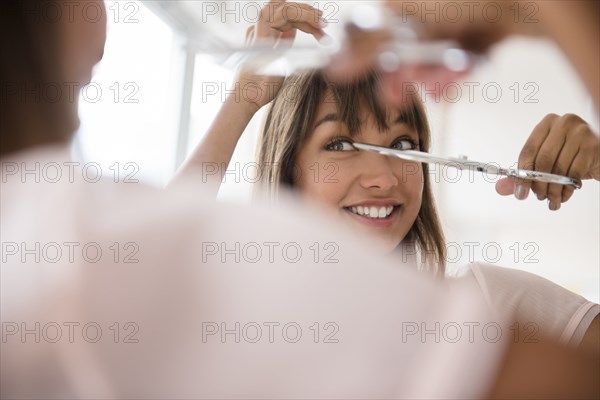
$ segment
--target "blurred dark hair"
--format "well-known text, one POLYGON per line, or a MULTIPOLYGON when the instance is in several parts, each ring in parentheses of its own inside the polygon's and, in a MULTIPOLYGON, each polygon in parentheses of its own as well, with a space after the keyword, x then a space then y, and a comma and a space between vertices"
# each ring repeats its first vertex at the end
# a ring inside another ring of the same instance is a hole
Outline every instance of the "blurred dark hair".
POLYGON ((75 108, 72 103, 77 99, 70 99, 64 94, 67 90, 61 66, 63 54, 60 44, 61 24, 46 17, 42 13, 51 2, 47 0, 1 0, 0 5, 0 110, 0 156, 37 145, 68 141, 76 128, 77 120, 72 114, 75 108), (57 96, 57 87, 62 91, 57 96))

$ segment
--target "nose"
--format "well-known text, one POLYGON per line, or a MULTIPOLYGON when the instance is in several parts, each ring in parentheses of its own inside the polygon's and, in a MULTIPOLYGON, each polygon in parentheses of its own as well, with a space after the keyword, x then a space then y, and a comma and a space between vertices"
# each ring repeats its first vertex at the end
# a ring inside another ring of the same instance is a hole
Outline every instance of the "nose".
POLYGON ((399 180, 395 173, 393 166, 392 159, 386 156, 369 152, 363 152, 361 163, 362 163, 360 181, 361 186, 366 189, 377 189, 383 191, 389 190, 395 187, 399 184, 399 180))

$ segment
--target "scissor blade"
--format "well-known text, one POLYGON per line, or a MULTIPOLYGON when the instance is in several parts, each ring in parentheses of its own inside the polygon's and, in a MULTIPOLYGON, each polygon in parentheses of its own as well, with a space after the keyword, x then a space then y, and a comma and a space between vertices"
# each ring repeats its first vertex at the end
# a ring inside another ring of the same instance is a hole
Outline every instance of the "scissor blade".
POLYGON ((412 161, 423 162, 427 163, 431 162, 431 158, 424 156, 425 153, 417 151, 405 150, 398 150, 385 147, 359 143, 353 143, 354 147, 362 150, 374 152, 384 155, 397 157, 405 160, 412 161))
POLYGON ((499 172, 497 167, 477 162, 466 160, 440 157, 424 152, 412 150, 400 150, 384 147, 360 143, 353 143, 353 146, 361 150, 376 152, 383 155, 396 157, 404 160, 432 164, 444 165, 462 170, 470 170, 490 173, 491 174, 498 174, 499 172))

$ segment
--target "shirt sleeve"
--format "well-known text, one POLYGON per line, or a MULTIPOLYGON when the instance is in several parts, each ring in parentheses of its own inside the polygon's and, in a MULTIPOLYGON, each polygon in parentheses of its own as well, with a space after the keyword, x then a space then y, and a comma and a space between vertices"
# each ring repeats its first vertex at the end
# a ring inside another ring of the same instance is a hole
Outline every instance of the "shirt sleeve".
POLYGON ((539 333, 557 340, 566 345, 577 347, 595 316, 600 313, 600 306, 544 278, 528 272, 481 263, 471 263, 461 270, 459 276, 475 279, 481 291, 491 308, 500 312, 514 315, 518 323, 522 325, 532 336, 539 333))

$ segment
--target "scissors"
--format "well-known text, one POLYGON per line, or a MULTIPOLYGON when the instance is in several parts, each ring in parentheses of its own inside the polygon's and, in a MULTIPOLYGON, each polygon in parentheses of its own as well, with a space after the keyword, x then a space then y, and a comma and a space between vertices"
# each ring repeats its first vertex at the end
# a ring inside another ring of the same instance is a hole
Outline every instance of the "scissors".
POLYGON ((526 180, 572 186, 579 190, 582 186, 581 180, 564 176, 548 173, 536 171, 511 168, 502 168, 492 163, 485 163, 468 160, 466 156, 461 156, 457 158, 451 157, 440 157, 424 152, 412 150, 398 150, 374 145, 359 143, 353 143, 354 147, 360 150, 375 152, 383 155, 397 157, 404 160, 432 164, 438 164, 462 170, 466 170, 480 172, 491 175, 495 175, 511 177, 526 180))

